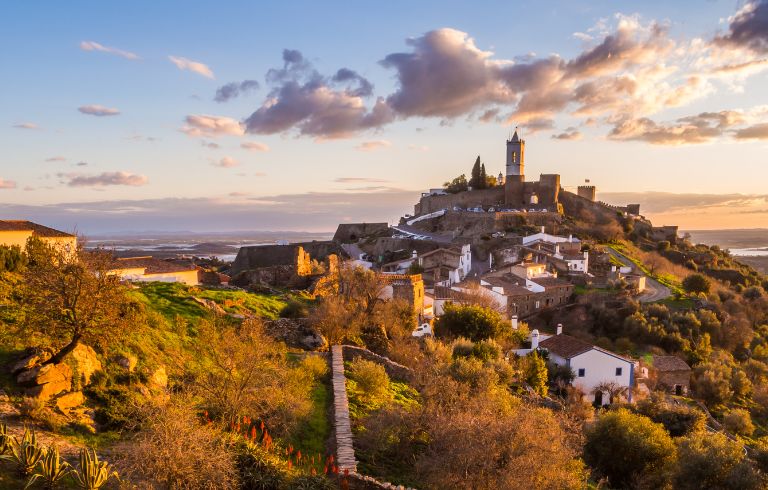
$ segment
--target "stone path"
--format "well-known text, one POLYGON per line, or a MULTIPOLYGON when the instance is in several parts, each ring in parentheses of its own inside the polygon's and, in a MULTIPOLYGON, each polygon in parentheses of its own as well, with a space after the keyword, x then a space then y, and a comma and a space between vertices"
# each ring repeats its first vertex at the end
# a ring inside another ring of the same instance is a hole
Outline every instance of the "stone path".
POLYGON ((346 387, 346 380, 344 372, 344 363, 342 346, 338 345, 332 345, 332 383, 334 398, 335 430, 336 434, 337 458, 337 465, 341 474, 347 469, 350 473, 356 472, 357 464, 355 457, 353 445, 353 438, 350 419, 346 387))

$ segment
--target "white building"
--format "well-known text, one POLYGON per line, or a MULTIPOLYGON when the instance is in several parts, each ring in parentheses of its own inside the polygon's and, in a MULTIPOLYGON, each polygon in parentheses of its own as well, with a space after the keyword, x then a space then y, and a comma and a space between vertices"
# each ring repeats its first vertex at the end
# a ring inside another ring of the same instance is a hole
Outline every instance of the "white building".
POLYGON ((569 367, 575 376, 572 385, 582 390, 589 401, 599 405, 607 405, 611 403, 611 393, 606 389, 601 390, 600 387, 625 388, 627 401, 632 402, 632 394, 631 390, 634 383, 634 362, 627 358, 574 337, 562 334, 562 326, 558 326, 557 334, 549 336, 544 334, 540 335, 537 329, 531 332, 531 348, 516 350, 515 354, 523 356, 528 354, 534 350, 547 350, 549 357, 549 361, 557 365, 569 367))
POLYGON ((142 257, 120 258, 116 259, 109 272, 119 276, 121 280, 136 282, 174 282, 183 283, 189 285, 199 285, 197 268, 191 263, 161 260, 148 256, 142 257))

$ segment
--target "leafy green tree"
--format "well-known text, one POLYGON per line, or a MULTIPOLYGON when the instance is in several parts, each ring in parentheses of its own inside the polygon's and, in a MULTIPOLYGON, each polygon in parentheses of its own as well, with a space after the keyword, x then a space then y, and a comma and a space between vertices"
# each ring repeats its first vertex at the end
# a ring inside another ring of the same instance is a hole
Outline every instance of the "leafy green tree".
POLYGON ((745 456, 743 448, 739 443, 729 440, 725 435, 718 433, 697 432, 681 440, 678 446, 678 460, 673 473, 673 485, 675 489, 685 490, 712 489, 741 489, 746 490, 762 488, 765 482, 745 456))
POLYGON ((701 274, 696 273, 688 276, 682 281, 682 285, 685 290, 689 293, 697 294, 700 293, 708 293, 710 289, 711 284, 708 278, 701 274))
POLYGON ((27 245, 29 263, 24 272, 24 281, 21 293, 23 308, 23 318, 22 327, 27 333, 45 336, 56 350, 56 354, 45 363, 58 363, 81 342, 104 346, 125 334, 129 325, 135 328, 135 320, 139 306, 128 298, 126 288, 121 284, 118 276, 110 272, 114 260, 111 254, 105 251, 67 250, 47 244, 39 240, 30 240, 27 245))
POLYGON ((450 303, 446 303, 443 314, 436 322, 435 327, 436 334, 443 337, 466 337, 473 341, 478 341, 490 338, 498 338, 511 333, 511 325, 496 311, 491 309, 473 305, 461 305, 450 303))
POLYGON ((665 396, 655 393, 648 398, 642 401, 637 404, 637 412, 648 417, 654 422, 662 424, 672 437, 681 437, 696 432, 705 430, 706 424, 706 417, 702 411, 696 408, 685 405, 680 405, 669 403, 665 396))
POLYGON ((671 438, 662 425, 652 422, 649 418, 635 414, 623 408, 616 411, 608 412, 601 416, 593 426, 586 431, 586 443, 584 449, 584 460, 600 474, 608 478, 609 484, 612 488, 625 488, 643 482, 648 486, 662 487, 666 468, 675 460, 675 446, 671 438))
POLYGON ((468 183, 465 174, 462 174, 451 181, 444 183, 444 187, 446 192, 454 194, 468 190, 468 183))
POLYGON ((532 388, 535 392, 541 396, 546 396, 548 391, 547 389, 548 373, 546 364, 544 360, 538 352, 539 351, 535 351, 526 357, 526 381, 532 388))
POLYGON ((23 252, 19 246, 0 246, 0 272, 20 272, 27 264, 27 256, 23 252))

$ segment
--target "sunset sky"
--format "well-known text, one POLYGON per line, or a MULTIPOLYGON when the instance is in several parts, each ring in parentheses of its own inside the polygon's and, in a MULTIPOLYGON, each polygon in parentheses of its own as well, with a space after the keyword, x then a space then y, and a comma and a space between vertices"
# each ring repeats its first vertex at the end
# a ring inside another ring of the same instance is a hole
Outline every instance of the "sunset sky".
POLYGON ((134 230, 333 230, 337 222, 392 220, 412 210, 420 192, 468 171, 479 153, 490 174, 503 170, 505 137, 518 125, 526 142, 526 176, 534 181, 540 173, 559 173, 567 191, 589 179, 602 200, 617 203, 638 202, 655 224, 677 224, 686 229, 768 227, 768 1, 618 1, 542 2, 275 2, 267 7, 266 2, 3 2, 0 6, 0 149, 0 219, 22 218, 85 233, 134 230))

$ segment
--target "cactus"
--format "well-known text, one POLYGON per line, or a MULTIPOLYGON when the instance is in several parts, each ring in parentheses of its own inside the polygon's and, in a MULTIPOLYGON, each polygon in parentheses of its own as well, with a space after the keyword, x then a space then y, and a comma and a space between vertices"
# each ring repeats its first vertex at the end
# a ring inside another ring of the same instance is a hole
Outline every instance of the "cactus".
POLYGON ((42 480, 44 484, 43 488, 46 490, 51 490, 63 479, 71 472, 71 466, 60 458, 59 449, 55 446, 48 448, 44 457, 37 463, 38 472, 32 475, 24 489, 31 487, 37 480, 42 480))
POLYGON ((10 454, 4 454, 0 455, 0 460, 5 460, 13 462, 17 467, 18 472, 23 476, 27 476, 31 474, 38 462, 42 459, 46 452, 45 448, 37 443, 36 435, 34 431, 30 432, 26 427, 25 431, 20 442, 16 437, 10 437, 10 454))
POLYGON ((78 488, 85 490, 97 490, 103 487, 111 477, 119 479, 117 472, 113 470, 111 465, 104 461, 99 461, 98 457, 95 450, 81 449, 78 468, 71 471, 71 474, 78 488))

